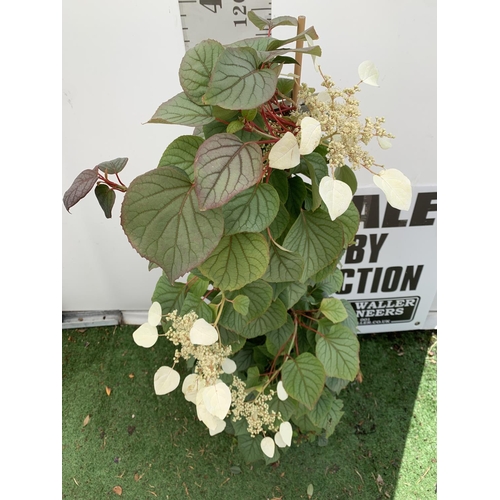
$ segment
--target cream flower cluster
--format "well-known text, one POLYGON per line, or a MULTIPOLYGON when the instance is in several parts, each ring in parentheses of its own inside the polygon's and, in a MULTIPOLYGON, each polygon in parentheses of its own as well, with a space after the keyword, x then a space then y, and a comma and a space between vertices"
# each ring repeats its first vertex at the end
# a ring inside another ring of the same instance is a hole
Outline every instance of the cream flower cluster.
MULTIPOLYGON (((408 178, 397 169, 384 169, 375 174, 370 168, 376 165, 374 159, 361 145, 367 145, 375 136, 381 148, 386 149, 392 147, 389 138, 395 137, 383 128, 384 118, 377 117, 374 122, 368 118, 361 122, 360 117, 359 102, 354 96, 361 88, 357 85, 351 88, 338 89, 329 76, 322 75, 325 91, 317 94, 303 83, 298 96, 299 102, 304 102, 305 110, 294 113, 299 127, 298 138, 290 132, 286 132, 272 148, 269 154, 269 167, 284 170, 299 166, 301 155, 311 154, 321 142, 327 149, 327 159, 332 172, 338 167, 348 163, 353 170, 362 167, 372 172, 374 182, 385 194, 390 205, 400 210, 408 210, 411 204, 412 194, 411 184, 408 178)), ((331 219, 334 220, 346 211, 352 200, 353 194, 348 184, 330 176, 326 176, 321 179, 319 186, 319 193, 327 208, 331 219)), ((378 71, 371 61, 364 61, 357 70, 361 81, 369 85, 378 86, 378 71)))
MULTIPOLYGON (((231 404, 231 389, 219 378, 222 373, 233 373, 236 369, 236 364, 228 358, 231 352, 231 347, 222 345, 219 341, 219 336, 215 327, 202 318, 198 318, 194 311, 179 317, 176 310, 163 316, 167 322, 171 322, 171 326, 164 335, 175 345, 181 347, 175 351, 174 362, 174 367, 180 358, 188 359, 192 357, 196 358, 195 372, 186 377, 182 385, 182 389, 185 399, 195 404, 198 418, 208 427, 210 434, 214 435, 223 431, 226 425, 224 418, 228 415, 231 404)), ((158 336, 157 327, 161 322, 162 317, 160 303, 154 302, 148 313, 148 321, 134 332, 133 337, 137 344, 144 347, 150 347, 156 343, 158 336)), ((164 395, 176 389, 180 383, 180 375, 173 367, 161 366, 154 375, 154 386, 156 395, 164 395)))

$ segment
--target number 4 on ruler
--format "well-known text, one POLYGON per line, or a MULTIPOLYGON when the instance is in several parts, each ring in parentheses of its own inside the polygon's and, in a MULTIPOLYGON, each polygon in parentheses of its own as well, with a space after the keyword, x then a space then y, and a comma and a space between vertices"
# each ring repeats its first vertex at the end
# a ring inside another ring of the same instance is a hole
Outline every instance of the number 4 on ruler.
POLYGON ((217 13, 217 7, 221 7, 222 9, 222 0, 200 0, 200 4, 204 7, 208 9, 210 11, 214 13, 217 13))

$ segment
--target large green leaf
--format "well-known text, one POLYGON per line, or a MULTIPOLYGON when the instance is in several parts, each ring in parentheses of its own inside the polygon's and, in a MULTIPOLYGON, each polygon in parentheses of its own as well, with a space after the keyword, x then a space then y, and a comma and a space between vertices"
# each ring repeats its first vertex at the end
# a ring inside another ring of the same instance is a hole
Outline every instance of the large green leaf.
POLYGON ((265 312, 265 313, 246 325, 239 333, 246 338, 254 338, 261 335, 265 335, 267 332, 281 328, 286 323, 288 315, 285 307, 281 300, 276 299, 265 312))
POLYGON ((334 431, 337 424, 338 424, 344 413, 342 410, 343 406, 343 402, 339 399, 335 399, 327 417, 327 421, 325 427, 325 433, 327 438, 332 435, 334 431))
POLYGON ((356 335, 348 328, 342 325, 334 325, 329 329, 324 330, 321 335, 317 335, 316 351, 316 355, 323 365, 328 376, 353 381, 359 370, 359 342, 356 335))
POLYGON ((169 166, 175 166, 185 171, 188 175, 191 181, 194 181, 194 172, 193 165, 196 154, 203 141, 201 137, 190 135, 184 135, 175 139, 165 150, 159 162, 158 167, 169 166))
POLYGON ((329 419, 329 413, 333 406, 335 399, 332 393, 328 390, 323 390, 321 395, 315 406, 311 411, 307 413, 309 417, 313 424, 320 428, 324 428, 327 426, 329 419))
POLYGON ((274 240, 278 240, 288 226, 290 216, 284 204, 280 201, 278 213, 275 218, 271 224, 270 223, 269 229, 274 240))
POLYGON ((268 184, 263 183, 259 183, 254 186, 238 194, 222 207, 225 221, 225 234, 228 235, 240 232, 261 232, 271 224, 278 212, 280 203, 278 194, 274 188, 268 184))
POLYGON ((290 338, 294 330, 294 323, 290 315, 287 315, 287 320, 285 324, 278 329, 271 331, 266 334, 266 347, 269 352, 275 357, 279 351, 281 355, 286 354, 286 350, 285 345, 290 338))
POLYGON ((341 300, 347 312, 347 318, 341 323, 348 328, 352 331, 356 333, 358 325, 358 320, 357 315, 353 307, 350 302, 342 298, 341 300))
POLYGON ((292 417, 296 411, 298 405, 296 401, 291 398, 287 398, 286 400, 282 401, 275 395, 269 404, 269 410, 280 414, 283 421, 289 421, 292 417))
POLYGON ((239 47, 237 48, 226 48, 219 58, 213 70, 207 91, 203 98, 204 104, 217 105, 227 109, 252 109, 260 106, 272 98, 275 92, 278 76, 272 69, 260 69, 261 62, 256 51, 250 47, 239 47))
POLYGON ((198 201, 193 187, 187 174, 176 167, 161 167, 139 176, 130 184, 122 203, 121 224, 131 244, 140 255, 160 266, 172 282, 203 262, 217 246, 223 233, 223 217, 221 208, 202 212, 198 209, 198 201))
POLYGON ((207 90, 212 71, 219 56, 224 51, 224 47, 218 42, 214 40, 204 40, 187 51, 182 59, 179 70, 179 77, 181 86, 188 97, 194 102, 198 104, 203 104, 202 97, 207 90))
POLYGON ((211 280, 216 288, 229 291, 238 289, 251 282, 261 278, 267 267, 269 260, 269 249, 266 240, 261 234, 253 233, 240 233, 223 237, 218 245, 208 258, 199 267, 200 271, 211 280))
POLYGON ((307 290, 307 285, 299 282, 292 282, 280 293, 279 297, 284 303, 286 308, 289 309, 293 307, 301 298, 307 290))
POLYGON ((307 352, 299 355, 297 358, 291 358, 284 363, 282 369, 282 378, 284 387, 288 394, 311 410, 313 409, 323 390, 325 379, 325 371, 323 365, 313 354, 307 352))
POLYGON ((220 324, 232 330, 241 331, 245 325, 262 315, 269 307, 273 299, 273 295, 271 286, 263 280, 258 280, 248 284, 240 289, 227 293, 226 296, 229 300, 234 300, 238 295, 242 295, 248 297, 250 302, 247 314, 243 316, 235 311, 231 302, 226 302, 220 318, 220 324))
POLYGON ((320 209, 313 212, 302 211, 284 239, 283 246, 288 249, 301 255, 304 259, 305 265, 301 280, 303 282, 323 268, 333 262, 341 252, 343 247, 343 226, 337 221, 332 221, 327 213, 320 209))
POLYGON ((162 274, 157 283, 151 299, 152 302, 159 302, 163 311, 166 313, 175 310, 180 311, 186 295, 186 288, 184 283, 171 283, 165 274, 162 274))
POLYGON ((206 320, 207 322, 212 323, 215 319, 214 312, 210 306, 199 297, 190 292, 187 294, 180 311, 180 315, 184 315, 192 311, 196 313, 198 317, 206 320))
POLYGON ((194 164, 196 192, 202 210, 210 209, 222 206, 239 193, 256 184, 262 176, 262 153, 260 147, 253 143, 244 143, 232 134, 223 133, 212 136, 203 143, 198 150, 194 164))
POLYGON ((359 212, 357 208, 351 200, 350 205, 344 213, 336 219, 343 225, 344 231, 344 240, 346 244, 350 244, 354 239, 359 227, 360 220, 360 216, 359 212))
POLYGON ((290 282, 300 280, 304 269, 304 261, 301 255, 297 253, 289 251, 271 242, 270 247, 270 258, 269 265, 263 277, 266 281, 278 283, 281 282, 290 282))
POLYGON ((345 183, 350 187, 353 194, 355 194, 357 187, 357 180, 356 176, 353 171, 349 166, 345 165, 336 168, 334 173, 335 179, 339 180, 345 183))
POLYGON ((347 312, 341 300, 333 297, 331 298, 324 298, 321 302, 320 306, 320 310, 328 319, 334 323, 339 323, 343 321, 347 318, 347 312))
POLYGON ((286 203, 288 196, 289 189, 288 180, 288 175, 284 171, 278 170, 272 170, 271 174, 269 178, 269 183, 275 188, 279 195, 281 202, 286 203))
POLYGON ((196 127, 208 124, 213 121, 211 106, 199 105, 191 101, 183 91, 161 105, 147 123, 177 124, 196 127))

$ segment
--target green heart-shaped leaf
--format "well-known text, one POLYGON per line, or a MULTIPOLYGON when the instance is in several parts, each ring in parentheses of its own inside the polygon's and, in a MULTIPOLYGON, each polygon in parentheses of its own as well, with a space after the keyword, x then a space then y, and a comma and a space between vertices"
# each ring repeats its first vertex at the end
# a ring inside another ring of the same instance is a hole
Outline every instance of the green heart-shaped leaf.
POLYGON ((213 136, 206 140, 199 148, 194 163, 195 184, 201 210, 211 209, 222 206, 239 193, 252 186, 258 182, 262 174, 262 153, 260 147, 256 144, 243 142, 232 134, 221 133, 213 136))
POLYGON ((283 243, 284 247, 299 254, 303 257, 305 263, 301 281, 304 282, 310 277, 335 260, 342 250, 343 246, 343 226, 337 221, 332 221, 326 212, 319 209, 314 212, 302 211, 287 234, 283 243))
POLYGON ((183 91, 161 105, 147 123, 176 124, 196 127, 205 125, 213 121, 211 106, 201 106, 191 101, 183 91))
POLYGON ((169 166, 175 166, 185 171, 188 175, 191 181, 194 181, 194 170, 193 165, 196 154, 203 141, 201 137, 190 135, 184 135, 175 139, 165 150, 159 162, 158 167, 169 166))
POLYGON ((218 42, 214 40, 204 40, 187 51, 182 59, 179 70, 179 77, 181 86, 188 97, 194 102, 198 104, 203 104, 202 97, 207 90, 211 74, 216 62, 220 55, 224 51, 224 47, 218 42))
POLYGON ((198 202, 194 189, 186 173, 176 167, 162 167, 146 173, 136 178, 130 185, 125 195, 122 206, 121 221, 124 230, 132 246, 144 257, 160 266, 172 282, 203 262, 219 243, 223 230, 223 221, 222 210, 218 209, 201 212, 198 207, 198 202))
POLYGON ((226 48, 219 58, 213 70, 208 89, 203 98, 204 104, 217 105, 227 109, 248 109, 257 108, 269 100, 275 93, 278 75, 271 69, 260 69, 261 61, 256 51, 250 47, 240 47, 238 48, 226 48))
POLYGON ((325 379, 325 371, 321 362, 312 353, 306 352, 301 354, 296 358, 291 358, 284 363, 282 369, 282 377, 284 388, 288 394, 311 410, 313 409, 323 390, 325 379))
POLYGON ((269 260, 269 249, 266 240, 261 234, 253 233, 239 233, 231 236, 224 236, 209 257, 199 267, 200 271, 211 280, 216 288, 229 291, 238 289, 251 282, 261 278, 267 267, 269 260))
POLYGON ((270 225, 277 215, 280 206, 279 197, 275 189, 268 184, 260 183, 238 194, 222 207, 225 220, 225 234, 228 235, 243 232, 261 232, 270 225))
POLYGON ((317 335, 316 351, 316 355, 323 365, 328 376, 335 377, 352 381, 356 376, 359 370, 359 342, 356 335, 348 328, 342 325, 334 325, 329 329, 324 329, 321 335, 317 335))

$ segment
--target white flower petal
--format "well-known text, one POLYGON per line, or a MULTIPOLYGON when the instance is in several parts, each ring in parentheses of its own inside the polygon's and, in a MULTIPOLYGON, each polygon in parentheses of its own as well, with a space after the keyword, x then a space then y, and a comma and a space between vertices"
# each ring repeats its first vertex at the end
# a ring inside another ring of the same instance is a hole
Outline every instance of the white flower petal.
POLYGON ((282 170, 290 169, 296 166, 300 163, 300 155, 299 146, 296 137, 290 132, 286 132, 282 138, 272 147, 269 156, 269 164, 271 168, 282 170))
POLYGON ((213 436, 219 433, 223 432, 226 426, 226 422, 223 420, 219 419, 216 417, 214 417, 215 420, 217 424, 215 428, 216 429, 209 429, 209 432, 211 436, 213 436))
POLYGON ((392 147, 392 144, 390 140, 386 137, 377 137, 377 142, 378 140, 379 146, 383 149, 388 149, 392 147))
POLYGON ((281 380, 280 380, 277 385, 277 394, 279 399, 283 401, 284 401, 288 398, 288 394, 285 389, 281 380))
POLYGON ((214 385, 210 385, 203 388, 202 393, 203 401, 207 410, 213 415, 223 420, 227 416, 231 403, 231 392, 228 386, 223 382, 219 380, 214 385))
POLYGON ((280 432, 279 431, 275 434, 274 439, 275 443, 278 447, 283 448, 284 448, 287 446, 282 437, 280 432))
POLYGON ((223 371, 227 374, 231 374, 235 372, 237 368, 237 367, 236 363, 232 360, 228 358, 225 358, 222 362, 222 367, 223 371))
POLYGON ((260 444, 261 448, 265 455, 271 458, 274 456, 275 448, 275 444, 274 440, 270 437, 264 437, 260 444))
POLYGON ((344 213, 348 208, 353 197, 353 193, 348 185, 342 181, 336 180, 328 176, 326 176, 321 179, 319 187, 319 193, 321 197, 328 209, 330 217, 332 221, 344 213))
POLYGON ((157 327, 153 326, 148 323, 145 323, 138 328, 133 334, 133 339, 137 345, 147 348, 152 347, 156 342, 158 338, 158 334, 157 327))
MULTIPOLYGON (((319 65, 317 61, 317 57, 319 56, 311 55, 316 72, 320 72, 319 65)), ((313 39, 307 34, 305 34, 306 41, 309 47, 311 47, 315 46, 313 39)))
POLYGON ((299 150, 301 155, 307 155, 313 152, 314 150, 319 144, 322 136, 321 125, 319 121, 311 117, 304 117, 301 122, 301 131, 300 148, 299 150))
POLYGON ((180 374, 176 371, 170 367, 166 366, 161 366, 156 372, 154 376, 154 387, 156 395, 164 395, 176 389, 180 382, 180 374))
POLYGON ((198 393, 196 397, 196 408, 198 419, 206 425, 209 430, 213 431, 216 429, 220 419, 209 412, 206 407, 203 401, 203 393, 202 395, 204 389, 201 389, 198 393))
POLYGON ((291 446, 293 432, 291 424, 288 422, 283 422, 280 424, 280 428, 279 432, 284 442, 287 446, 291 446))
POLYGON ((369 61, 364 61, 359 65, 358 70, 358 74, 361 80, 365 83, 369 85, 375 86, 379 86, 378 81, 379 73, 373 62, 369 61))
POLYGON ((157 302, 154 302, 151 306, 148 312, 148 323, 153 326, 157 326, 161 323, 162 313, 161 305, 157 302))
POLYGON ((386 195, 388 203, 393 207, 400 210, 408 210, 410 206, 412 198, 412 190, 410 181, 403 173, 396 169, 389 169, 383 170, 377 175, 374 175, 373 180, 376 186, 378 186, 386 195))
POLYGON ((200 345, 211 345, 215 343, 218 339, 218 333, 214 326, 209 323, 203 318, 198 318, 194 323, 190 331, 190 339, 193 344, 200 345))
POLYGON ((205 387, 205 381, 198 375, 193 373, 185 377, 182 387, 182 391, 184 395, 186 400, 193 403, 196 403, 196 396, 199 390, 205 387))

